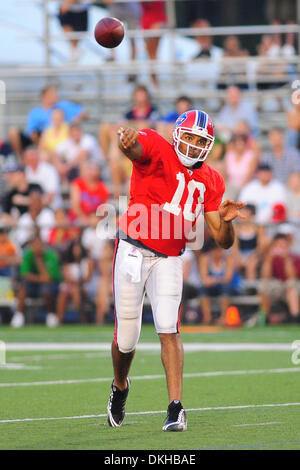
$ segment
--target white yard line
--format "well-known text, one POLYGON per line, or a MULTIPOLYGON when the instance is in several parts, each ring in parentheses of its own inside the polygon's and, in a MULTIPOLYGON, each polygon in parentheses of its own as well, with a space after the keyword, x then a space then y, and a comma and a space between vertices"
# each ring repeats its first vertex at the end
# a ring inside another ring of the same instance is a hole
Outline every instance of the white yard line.
POLYGON ((0 372, 3 370, 40 370, 43 368, 40 366, 29 366, 24 364, 18 363, 8 363, 4 364, 0 364, 0 372))
MULTIPOLYGON (((265 369, 243 370, 219 371, 204 372, 194 373, 187 373, 183 374, 184 378, 213 377, 223 376, 240 375, 272 374, 291 373, 295 373, 300 372, 300 368, 278 368, 276 369, 265 369)), ((58 380, 49 381, 27 382, 0 383, 0 387, 27 387, 32 386, 55 385, 80 384, 85 383, 111 382, 112 378, 110 377, 108 378, 100 378, 80 379, 58 380)), ((136 376, 130 378, 133 380, 142 380, 165 379, 165 374, 158 374, 156 375, 150 375, 136 376)))
POLYGON ((262 426, 273 425, 282 424, 282 422, 268 422, 264 423, 259 423, 239 424, 235 424, 231 426, 237 427, 241 427, 256 426, 262 426))
MULTIPOLYGON (((187 412, 217 411, 221 410, 248 409, 256 408, 275 407, 283 407, 300 406, 300 402, 293 403, 264 404, 243 405, 231 406, 216 407, 194 408, 186 409, 187 412)), ((0 420, 0 424, 11 423, 24 422, 45 421, 64 420, 85 419, 106 418, 107 414, 99 414, 97 415, 86 415, 76 416, 54 417, 27 418, 9 419, 0 420)), ((160 410, 158 411, 152 411, 132 412, 126 413, 126 416, 153 415, 151 414, 165 414, 167 410, 160 410)))
MULTIPOLYGON (((222 352, 231 351, 293 351, 292 343, 184 343, 184 348, 185 352, 210 351, 218 351, 222 352)), ((111 351, 111 343, 28 343, 8 343, 6 345, 6 351, 111 351)), ((160 351, 160 343, 141 343, 137 345, 137 349, 143 351, 160 351)))
POLYGON ((11 362, 12 361, 33 361, 54 360, 85 359, 110 357, 110 356, 109 352, 102 352, 97 353, 93 353, 75 354, 64 354, 38 355, 16 356, 10 357, 11 362))

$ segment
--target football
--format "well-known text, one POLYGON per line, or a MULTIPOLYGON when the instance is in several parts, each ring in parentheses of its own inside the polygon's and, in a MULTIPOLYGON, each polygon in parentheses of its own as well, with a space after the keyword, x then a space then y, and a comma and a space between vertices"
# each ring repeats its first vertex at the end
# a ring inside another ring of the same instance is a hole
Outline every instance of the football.
POLYGON ((124 26, 122 22, 116 18, 107 17, 102 19, 96 24, 94 32, 95 40, 102 46, 108 48, 114 48, 118 46, 122 41, 124 37, 124 26))

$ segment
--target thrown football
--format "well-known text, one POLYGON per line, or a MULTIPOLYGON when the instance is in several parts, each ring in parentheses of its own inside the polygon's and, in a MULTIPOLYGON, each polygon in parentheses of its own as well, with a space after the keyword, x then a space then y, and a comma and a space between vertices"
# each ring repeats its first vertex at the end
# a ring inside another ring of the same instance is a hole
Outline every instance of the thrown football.
POLYGON ((124 37, 124 26, 122 22, 116 18, 108 17, 102 19, 97 23, 95 27, 94 34, 96 41, 102 46, 108 48, 114 48, 118 46, 122 41, 124 37))

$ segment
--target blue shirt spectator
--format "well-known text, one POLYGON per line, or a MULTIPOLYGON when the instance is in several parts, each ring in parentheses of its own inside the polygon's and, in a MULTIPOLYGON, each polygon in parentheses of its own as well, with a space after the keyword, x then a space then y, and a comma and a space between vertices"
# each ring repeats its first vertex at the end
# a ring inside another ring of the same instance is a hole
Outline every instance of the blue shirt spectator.
POLYGON ((53 86, 48 86, 41 91, 40 100, 40 104, 32 109, 31 110, 28 115, 26 127, 24 131, 14 127, 10 128, 8 134, 9 142, 14 153, 22 160, 24 150, 29 146, 38 145, 40 135, 51 123, 51 116, 54 109, 60 109, 64 112, 65 120, 69 123, 71 122, 77 124, 87 117, 87 112, 84 107, 76 103, 64 100, 59 100, 57 94, 56 90, 53 86))
POLYGON ((262 154, 261 162, 270 166, 273 172, 274 177, 283 184, 287 184, 289 177, 292 173, 296 173, 300 171, 300 153, 295 147, 288 147, 285 143, 284 133, 279 129, 275 128, 270 130, 268 135, 270 150, 262 154))
POLYGON ((185 112, 186 112, 192 109, 192 102, 189 97, 185 96, 179 96, 175 103, 175 109, 171 111, 161 118, 162 122, 169 123, 175 123, 178 117, 185 112))
POLYGON ((65 119, 68 123, 72 121, 78 117, 84 110, 83 106, 73 102, 67 101, 58 101, 55 105, 50 108, 46 109, 41 105, 34 108, 29 112, 25 134, 28 137, 30 137, 31 133, 35 131, 40 133, 46 128, 50 126, 51 122, 51 114, 54 109, 61 109, 64 113, 65 119))
POLYGON ((217 127, 220 133, 226 131, 232 134, 237 124, 241 121, 246 121, 248 124, 252 135, 257 136, 258 132, 258 116, 256 111, 253 105, 245 100, 242 99, 242 95, 240 89, 235 86, 230 86, 227 90, 226 99, 226 103, 221 110, 217 120, 217 127))

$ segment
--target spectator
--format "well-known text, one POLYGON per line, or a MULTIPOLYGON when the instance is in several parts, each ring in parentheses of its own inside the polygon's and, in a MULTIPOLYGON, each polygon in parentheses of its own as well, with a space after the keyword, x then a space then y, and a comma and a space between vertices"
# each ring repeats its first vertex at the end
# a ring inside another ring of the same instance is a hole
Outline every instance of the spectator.
POLYGON ((183 282, 182 305, 182 314, 184 322, 191 323, 198 323, 200 320, 200 316, 198 310, 198 303, 191 302, 190 303, 191 299, 196 299, 200 297, 201 291, 201 281, 199 269, 199 265, 201 258, 201 252, 199 251, 186 250, 182 256, 183 262, 183 282))
POLYGON ((207 242, 205 249, 206 249, 205 253, 201 255, 200 272, 201 280, 203 285, 201 299, 201 306, 204 323, 210 323, 212 319, 211 304, 211 298, 220 297, 221 316, 218 320, 218 324, 225 324, 226 312, 230 304, 230 298, 235 292, 235 268, 233 256, 227 256, 221 248, 212 239, 207 242))
MULTIPOLYGON (((202 58, 206 58, 219 59, 223 54, 223 50, 213 44, 212 35, 200 35, 195 37, 195 38, 199 45, 199 51, 194 59, 202 58)), ((208 20, 198 18, 192 25, 193 28, 209 28, 212 26, 208 20)))
MULTIPOLYGON (((89 3, 85 0, 60 0, 60 5, 58 18, 61 25, 65 33, 83 32, 87 32, 88 28, 88 13, 89 3)), ((78 46, 79 40, 77 39, 70 39, 70 54, 69 63, 76 64, 79 60, 82 54, 78 46)))
POLYGON ((243 134, 234 133, 232 139, 232 144, 230 150, 227 151, 224 158, 225 162, 227 175, 230 183, 240 190, 243 187, 252 179, 257 166, 258 160, 257 156, 253 150, 247 148, 247 144, 248 136, 243 134))
MULTIPOLYGON (((257 139, 252 135, 251 136, 251 131, 249 125, 246 121, 239 121, 236 125, 234 129, 233 134, 242 134, 246 136, 247 136, 247 140, 246 145, 247 149, 250 150, 255 153, 257 159, 260 157, 261 151, 260 145, 257 139)), ((229 148, 230 147, 230 143, 228 143, 227 147, 229 148)))
POLYGON ((180 115, 192 109, 193 105, 192 101, 188 96, 184 95, 177 97, 175 104, 175 109, 171 111, 161 118, 161 121, 167 123, 174 124, 180 115))
POLYGON ((282 204, 286 205, 287 197, 287 191, 285 187, 281 182, 274 179, 270 166, 263 164, 259 164, 257 171, 257 177, 246 185, 240 192, 239 199, 246 203, 255 205, 256 213, 255 221, 260 224, 267 224, 272 222, 273 211, 276 204, 282 204))
POLYGON ((43 204, 52 208, 54 208, 61 205, 60 184, 59 176, 54 166, 47 162, 41 160, 38 149, 34 147, 28 147, 24 153, 25 174, 28 182, 38 184, 42 189, 44 193, 43 204))
POLYGON ((299 294, 297 288, 296 282, 300 277, 300 257, 292 253, 290 249, 290 244, 286 235, 281 234, 277 234, 274 238, 263 262, 261 275, 262 279, 259 286, 261 301, 261 308, 268 318, 270 317, 272 301, 282 299, 287 303, 289 314, 288 320, 292 323, 299 323, 300 319, 299 308, 299 294))
MULTIPOLYGON (((218 85, 218 89, 223 89, 227 88, 231 84, 237 84, 235 85, 242 89, 248 88, 247 79, 247 66, 246 62, 232 63, 227 64, 225 60, 222 66, 220 81, 218 85), (244 79, 241 84, 239 76, 244 75, 244 79)), ((232 35, 227 37, 224 41, 223 54, 223 58, 240 57, 247 57, 249 54, 247 50, 241 48, 240 42, 237 36, 232 35)))
MULTIPOLYGON (((223 50, 213 44, 213 36, 207 35, 200 35, 195 37, 195 39, 199 48, 197 53, 192 57, 193 61, 186 63, 185 68, 186 79, 190 82, 191 76, 201 80, 200 87, 205 81, 205 86, 214 87, 216 82, 218 79, 220 71, 219 59, 223 56, 223 50), (199 64, 198 59, 207 59, 199 64)), ((198 19, 192 24, 192 28, 209 29, 211 25, 206 19, 198 19)), ((199 82, 196 86, 199 87, 199 82)), ((208 104, 210 107, 211 103, 208 104)))
POLYGON ((90 258, 94 260, 95 264, 97 264, 102 255, 102 252, 106 243, 108 239, 114 240, 116 231, 116 223, 112 224, 108 220, 106 224, 104 217, 99 217, 95 212, 91 212, 88 218, 88 222, 82 233, 82 244, 87 251, 90 258), (101 224, 102 220, 105 224, 103 225, 101 224))
POLYGON ((82 244, 87 251, 89 257, 93 260, 94 266, 94 273, 93 278, 90 283, 89 288, 96 286, 96 320, 98 324, 103 324, 105 316, 109 311, 110 305, 110 301, 112 297, 112 285, 111 281, 114 250, 114 242, 118 217, 111 219, 102 219, 94 213, 90 213, 88 226, 83 230, 82 237, 82 244), (94 279, 94 285, 91 284, 94 279))
MULTIPOLYGON (((139 85, 134 88, 132 99, 133 103, 132 108, 127 111, 124 116, 124 124, 129 121, 131 125, 135 126, 139 130, 143 128, 154 127, 159 119, 159 114, 156 106, 153 105, 151 101, 151 97, 147 88, 143 85, 139 85)), ((117 130, 120 126, 120 123, 114 125, 110 123, 102 123, 99 128, 99 142, 103 153, 106 158, 109 158, 111 151, 118 147, 117 130)))
POLYGON ((69 215, 70 215, 71 220, 75 220, 80 224, 87 225, 89 221, 89 215, 96 212, 97 208, 108 200, 109 196, 109 191, 107 187, 100 179, 100 171, 99 166, 93 161, 83 163, 80 168, 80 176, 72 181, 70 192, 70 202, 71 206, 69 215))
MULTIPOLYGON (((167 19, 165 7, 165 1, 157 1, 143 2, 142 0, 141 5, 142 10, 141 21, 141 26, 143 30, 157 30, 166 26, 167 22, 167 19)), ((150 60, 156 60, 160 39, 160 37, 150 37, 145 39, 145 43, 148 56, 150 60)), ((158 86, 158 80, 156 74, 152 73, 151 75, 154 86, 158 86)))
POLYGON ((109 313, 110 303, 113 294, 112 291, 112 285, 111 281, 112 273, 113 258, 114 254, 114 240, 107 240, 104 245, 101 256, 99 260, 99 266, 100 276, 96 299, 97 309, 97 313, 96 320, 99 325, 104 324, 105 315, 109 313))
POLYGON ((57 303, 57 309, 59 322, 62 323, 63 321, 69 298, 71 298, 75 308, 80 314, 84 322, 86 319, 84 313, 84 300, 87 296, 86 289, 86 284, 90 279, 93 273, 93 264, 92 260, 88 258, 87 253, 80 241, 74 240, 70 245, 68 249, 64 254, 63 259, 63 273, 64 281, 61 285, 57 303))
POLYGON ((156 106, 151 103, 151 97, 147 88, 142 85, 138 85, 135 89, 133 93, 133 106, 124 116, 126 121, 129 121, 131 126, 134 125, 138 128, 152 127, 159 119, 159 114, 156 106))
POLYGON ((273 128, 275 129, 270 130, 268 135, 271 152, 267 152, 262 155, 261 162, 270 166, 273 172, 274 178, 281 182, 281 183, 286 184, 291 173, 294 172, 300 171, 300 152, 293 148, 287 148, 285 145, 283 132, 279 129, 273 128))
POLYGON ((224 57, 247 57, 249 54, 248 50, 244 49, 241 48, 241 46, 240 41, 238 37, 233 35, 227 36, 224 42, 224 49, 223 47, 224 52, 223 53, 224 57))
POLYGON ((25 324, 24 313, 25 302, 27 297, 38 298, 42 296, 46 303, 48 310, 48 314, 46 318, 46 326, 53 327, 57 325, 57 317, 55 313, 55 301, 58 291, 58 286, 61 280, 61 274, 60 265, 58 257, 54 251, 43 246, 43 242, 39 236, 35 235, 31 240, 28 248, 24 253, 20 268, 20 274, 22 278, 21 284, 18 291, 18 301, 17 310, 12 319, 11 324, 14 327, 21 327, 25 324))
POLYGON ((222 108, 218 117, 217 127, 218 131, 224 135, 223 140, 228 141, 238 123, 241 121, 246 121, 249 126, 252 135, 257 135, 258 129, 257 127, 258 123, 258 116, 253 106, 248 102, 242 98, 242 94, 239 88, 235 86, 229 86, 226 91, 226 103, 223 108, 222 108))
POLYGON ((300 223, 300 172, 295 172, 290 174, 287 186, 288 190, 287 191, 287 200, 288 220, 291 222, 300 223))
POLYGON ((273 35, 264 35, 262 38, 260 43, 257 48, 258 52, 261 59, 257 69, 257 77, 258 79, 257 88, 262 90, 275 89, 288 83, 288 63, 282 58, 290 57, 295 54, 295 50, 291 44, 287 44, 282 47, 280 35, 275 34, 273 35), (260 75, 262 79, 260 82, 260 75), (267 80, 269 76, 270 81, 267 80))
POLYGON ((288 128, 286 131, 286 142, 287 146, 297 148, 295 149, 300 150, 300 100, 295 98, 293 101, 293 107, 289 109, 286 113, 287 124, 288 128))
POLYGON ((1 214, 3 209, 2 208, 3 201, 7 192, 7 182, 4 173, 5 168, 6 164, 4 157, 0 154, 0 222, 1 220, 1 214))
POLYGON ((94 136, 83 132, 82 128, 78 125, 74 124, 70 126, 70 132, 69 137, 56 148, 54 159, 54 164, 62 180, 66 179, 71 180, 78 176, 80 163, 82 163, 88 160, 92 160, 99 163, 102 163, 104 159, 100 148, 94 136))
POLYGON ((133 92, 133 106, 124 116, 124 122, 120 124, 102 123, 99 128, 99 141, 103 153, 109 162, 110 173, 113 187, 113 196, 117 199, 121 193, 122 185, 127 185, 131 175, 132 165, 130 161, 122 156, 118 146, 118 141, 117 130, 120 126, 130 122, 130 126, 134 127, 138 130, 145 128, 152 128, 157 125, 159 118, 159 114, 156 106, 152 104, 150 94, 145 86, 138 85, 133 92))
POLYGON ((1 139, 0 140, 0 156, 2 156, 6 158, 12 153, 12 149, 9 143, 1 139))
POLYGON ((32 191, 37 191, 43 194, 43 191, 40 185, 35 183, 29 183, 25 174, 25 167, 24 167, 11 161, 5 168, 5 177, 11 189, 5 194, 2 205, 3 211, 1 215, 1 221, 8 226, 13 226, 17 223, 19 216, 28 212, 29 208, 29 196, 32 191))
POLYGON ((214 161, 209 161, 209 166, 210 166, 219 172, 223 178, 225 183, 225 191, 223 196, 223 200, 224 202, 227 198, 228 199, 236 200, 239 192, 237 188, 229 181, 224 160, 212 160, 214 161))
MULTIPOLYGON (((281 54, 286 57, 290 57, 296 55, 296 51, 295 44, 296 34, 293 32, 288 32, 290 33, 286 33, 284 45, 283 43, 281 50, 281 54)), ((294 21, 288 21, 287 24, 290 25, 295 25, 294 21)))
POLYGON ((51 126, 46 128, 42 133, 39 143, 38 147, 43 159, 52 163, 52 158, 55 151, 58 145, 63 142, 68 138, 69 134, 69 127, 65 120, 63 111, 59 109, 55 109, 51 115, 51 126))
POLYGON ((15 154, 21 159, 23 158, 23 151, 29 146, 38 145, 41 133, 51 124, 51 119, 52 111, 56 108, 61 109, 64 113, 66 122, 71 123, 79 123, 87 117, 87 111, 80 105, 76 103, 64 100, 59 100, 56 89, 52 86, 46 86, 41 92, 40 97, 41 103, 30 111, 27 118, 27 123, 25 131, 23 132, 16 128, 10 128, 8 135, 10 143, 15 154))
POLYGON ((57 208, 54 213, 55 221, 55 226, 50 230, 49 235, 48 242, 47 240, 48 245, 52 247, 60 253, 63 253, 66 249, 71 241, 80 237, 80 232, 79 228, 70 224, 66 210, 62 208, 57 208))
MULTIPOLYGON (((140 28, 141 8, 139 3, 132 1, 125 2, 121 3, 115 0, 104 0, 104 4, 107 5, 110 18, 111 17, 117 18, 121 21, 124 22, 129 30, 137 30, 140 28)), ((136 44, 134 38, 130 38, 130 60, 136 60, 136 44)), ((130 82, 131 81, 135 81, 136 76, 134 74, 130 74, 128 78, 130 82)), ((111 60, 115 60, 115 50, 111 48, 111 60)))
POLYGON ((28 212, 25 212, 19 219, 17 225, 17 237, 18 243, 21 248, 24 248, 33 237, 37 231, 38 231, 43 242, 47 243, 50 231, 55 223, 54 215, 51 209, 47 208, 43 208, 41 192, 36 191, 31 191, 29 195, 28 212))
MULTIPOLYGON (((269 57, 290 57, 296 54, 296 51, 294 46, 295 38, 295 33, 287 33, 284 44, 283 45, 282 39, 282 35, 279 33, 273 33, 275 34, 267 35, 263 36, 261 42, 258 46, 258 51, 260 51, 264 54, 269 57)), ((277 20, 273 20, 272 23, 273 26, 280 26, 280 22, 277 20)), ((288 24, 295 24, 291 20, 288 24)))
POLYGON ((20 263, 20 258, 19 258, 17 249, 14 243, 10 239, 7 230, 4 226, 0 225, 0 276, 11 277, 13 273, 12 272, 12 268, 20 263))
POLYGON ((241 209, 241 213, 244 217, 244 219, 238 220, 235 226, 236 238, 233 247, 233 253, 239 271, 244 271, 246 280, 253 281, 257 279, 257 274, 260 258, 269 244, 269 240, 266 235, 264 227, 255 223, 255 206, 249 203, 245 208, 241 209))
POLYGON ((184 113, 192 109, 193 105, 191 99, 187 96, 183 95, 178 97, 175 103, 175 108, 164 116, 161 119, 157 124, 157 131, 167 140, 172 141, 172 135, 174 128, 174 124, 179 116, 184 113))

